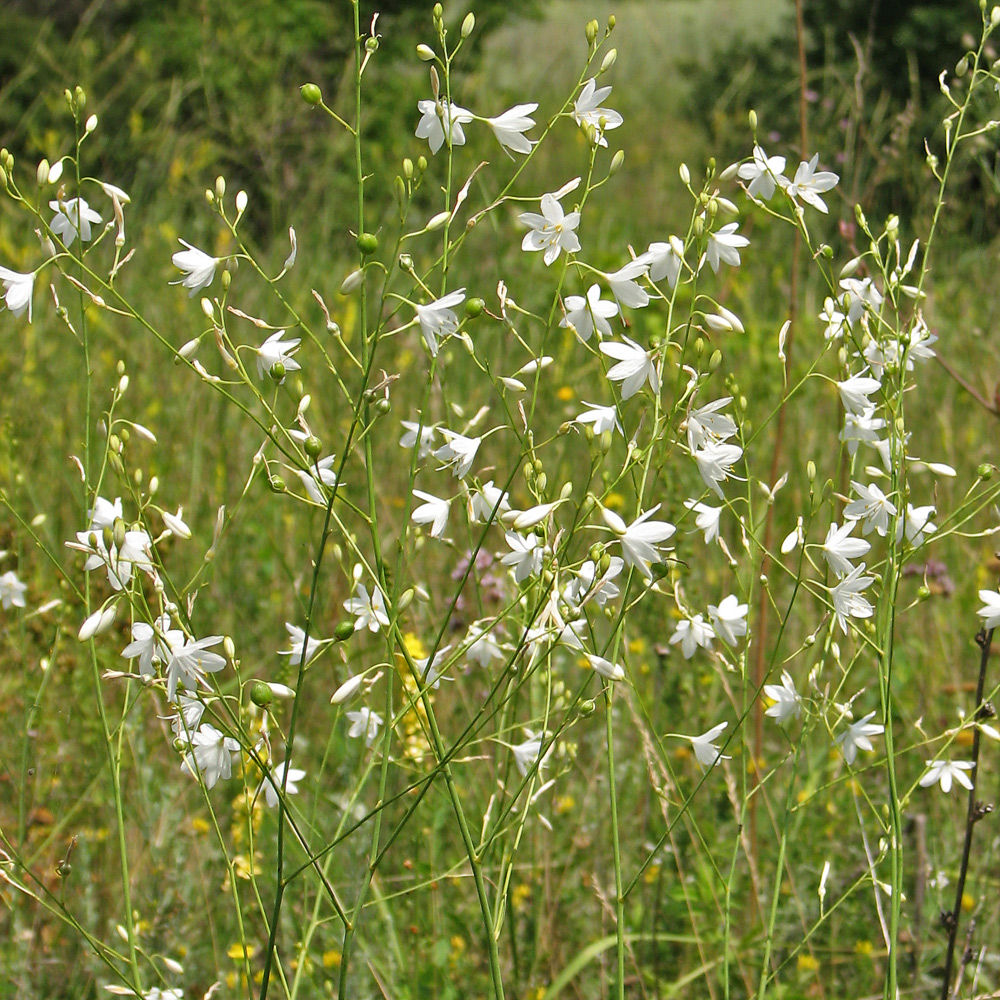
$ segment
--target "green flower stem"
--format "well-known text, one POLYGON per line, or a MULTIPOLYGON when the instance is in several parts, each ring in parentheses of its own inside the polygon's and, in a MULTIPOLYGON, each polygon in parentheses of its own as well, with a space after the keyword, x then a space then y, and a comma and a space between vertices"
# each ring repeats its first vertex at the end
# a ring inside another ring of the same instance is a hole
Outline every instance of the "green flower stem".
POLYGON ((625 895, 623 888, 622 867, 614 759, 613 709, 612 681, 604 681, 605 701, 607 759, 611 832, 615 878, 616 950, 617 981, 616 992, 619 1000, 625 1000, 625 948, 626 944, 625 923, 625 895))

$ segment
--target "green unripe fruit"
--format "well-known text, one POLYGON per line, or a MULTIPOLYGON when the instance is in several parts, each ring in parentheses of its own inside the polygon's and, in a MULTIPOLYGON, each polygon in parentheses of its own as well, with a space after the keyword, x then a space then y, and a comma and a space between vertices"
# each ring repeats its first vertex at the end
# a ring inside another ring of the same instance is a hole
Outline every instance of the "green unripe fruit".
POLYGON ((383 396, 374 402, 374 408, 379 415, 385 415, 389 413, 391 409, 391 401, 383 396))
POLYGON ((310 435, 304 442, 303 447, 306 454, 309 458, 316 459, 320 455, 322 448, 322 443, 319 438, 314 435, 310 435))
POLYGON ((279 383, 283 380, 286 374, 286 369, 285 364, 279 361, 274 363, 269 370, 269 374, 272 380, 279 383))
POLYGON ((378 50, 379 44, 378 38, 373 36, 366 39, 365 44, 366 53, 373 54, 378 50))
POLYGON ((989 480, 993 474, 993 466, 987 463, 984 463, 977 467, 977 476, 983 480, 989 480))
POLYGON ((320 89, 315 83, 306 83, 300 87, 300 93, 304 101, 311 106, 318 106, 322 101, 322 94, 320 89))
POLYGON ((358 248, 363 255, 369 255, 375 252, 378 248, 378 239, 376 235, 372 233, 361 233, 357 238, 357 244, 358 248))
POLYGON ((484 300, 480 298, 471 298, 466 300, 464 308, 466 316, 470 318, 478 318, 483 312, 485 305, 484 300))
POLYGON ((273 693, 270 687, 264 682, 258 680, 253 683, 251 687, 250 696, 251 701, 259 707, 267 707, 273 700, 273 693))
POLYGON ((355 630, 353 622, 347 621, 339 622, 334 631, 334 637, 337 641, 342 642, 347 640, 353 635, 355 630))
POLYGON ((594 699, 588 699, 581 702, 579 708, 581 715, 585 717, 592 715, 596 710, 596 705, 594 699))
POLYGON ((286 489, 286 485, 282 477, 278 476, 269 477, 269 486, 272 491, 277 494, 285 493, 286 489))

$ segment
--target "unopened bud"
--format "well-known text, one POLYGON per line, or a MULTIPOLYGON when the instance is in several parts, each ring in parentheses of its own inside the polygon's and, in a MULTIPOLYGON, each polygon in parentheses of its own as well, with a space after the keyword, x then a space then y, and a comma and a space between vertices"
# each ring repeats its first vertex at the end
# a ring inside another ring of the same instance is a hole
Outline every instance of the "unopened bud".
POLYGON ((996 28, 1000 23, 1000 7, 995 6, 991 9, 990 16, 990 24, 991 28, 996 28))
POLYGON ((356 269, 347 275, 340 286, 340 294, 345 296, 350 294, 359 288, 363 282, 364 278, 364 269, 356 269))
POLYGON ((686 163, 682 162, 679 166, 678 170, 680 178, 683 184, 689 185, 691 178, 689 169, 686 163))
POLYGON ((412 256, 404 253, 399 256, 398 263, 400 269, 408 273, 412 272, 414 267, 412 256))
MULTIPOLYGON (((361 686, 363 681, 363 675, 356 675, 349 678, 338 687, 331 698, 331 704, 339 705, 349 700, 357 693, 361 686)), ((352 633, 354 626, 350 626, 352 633)), ((349 625, 351 623, 341 623, 349 625)))
POLYGON ((92 114, 86 121, 85 126, 85 132, 88 134, 92 133, 96 128, 98 124, 98 117, 96 114, 92 114))
POLYGON ((617 48, 612 48, 607 52, 602 61, 601 67, 599 72, 603 73, 611 69, 617 59, 617 48))
POLYGON ((461 28, 461 37, 464 39, 468 38, 474 30, 476 21, 474 13, 470 11, 463 20, 461 28))
POLYGON ((400 596, 396 606, 396 613, 399 614, 403 612, 412 602, 415 596, 415 592, 413 588, 407 588, 400 596))
POLYGON ((443 211, 432 217, 427 223, 425 227, 425 231, 432 232, 442 227, 447 223, 451 217, 451 211, 443 211))
POLYGON ((758 122, 757 114, 755 110, 751 109, 748 116, 750 128, 754 131, 756 131, 758 122))
POLYGON ((621 168, 624 162, 625 156, 624 150, 620 149, 613 155, 609 169, 609 176, 614 176, 621 168))
POLYGON ((39 163, 36 170, 36 180, 38 185, 41 186, 45 185, 48 181, 50 166, 48 160, 44 158, 39 163))
POLYGON ((248 203, 248 196, 245 190, 240 190, 237 194, 235 201, 237 212, 240 216, 245 211, 248 203))
POLYGON ((215 196, 221 201, 224 197, 226 189, 226 183, 224 178, 222 175, 218 175, 215 182, 215 196))
POLYGON ((431 47, 423 43, 419 43, 416 47, 416 51, 418 58, 425 62, 429 62, 435 58, 435 53, 431 47))
POLYGON ((810 483, 814 482, 816 477, 817 472, 815 462, 812 460, 808 460, 806 468, 807 478, 810 483))
POLYGON ((594 45, 599 31, 599 22, 595 19, 588 21, 585 27, 585 34, 588 44, 594 45))
POLYGON ((409 157, 405 157, 402 162, 402 166, 403 174, 406 179, 412 179, 414 170, 413 162, 409 157))

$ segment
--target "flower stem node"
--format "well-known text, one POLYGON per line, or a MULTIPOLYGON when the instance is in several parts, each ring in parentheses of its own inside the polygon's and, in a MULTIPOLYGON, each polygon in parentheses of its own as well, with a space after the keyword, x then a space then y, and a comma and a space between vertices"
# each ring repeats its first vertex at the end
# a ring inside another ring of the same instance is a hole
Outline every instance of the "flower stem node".
POLYGON ((357 238, 357 246, 362 255, 367 256, 376 252, 379 244, 377 236, 372 233, 361 233, 357 238))
POLYGON ((355 630, 353 621, 342 621, 336 626, 333 634, 335 639, 339 642, 345 641, 353 635, 355 630))
POLYGON ((267 707, 273 700, 273 693, 268 685, 264 681, 257 680, 251 685, 250 698, 253 703, 259 707, 267 707))
POLYGON ((305 103, 311 106, 317 106, 322 103, 323 98, 320 87, 314 83, 306 83, 300 87, 300 93, 305 103))
POLYGON ((464 309, 466 316, 472 319, 478 318, 482 313, 485 307, 484 299, 475 297, 467 299, 464 305, 464 309))

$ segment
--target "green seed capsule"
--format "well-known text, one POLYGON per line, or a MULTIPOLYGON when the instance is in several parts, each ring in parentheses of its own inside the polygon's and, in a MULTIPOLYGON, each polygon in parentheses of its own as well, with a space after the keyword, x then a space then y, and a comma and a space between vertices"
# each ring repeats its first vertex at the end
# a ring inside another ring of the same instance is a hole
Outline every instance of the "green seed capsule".
POLYGON ((311 106, 318 106, 322 101, 322 94, 320 89, 315 83, 308 83, 300 86, 300 93, 304 101, 311 106))
POLYGON ((334 631, 334 636, 336 640, 342 642, 347 640, 353 635, 355 630, 353 622, 347 621, 339 622, 334 631))
POLYGON ((258 680, 253 683, 251 687, 250 697, 252 702, 259 707, 265 707, 273 701, 273 693, 269 686, 264 682, 258 680))
POLYGON ((357 244, 358 248, 363 255, 369 255, 375 252, 378 248, 378 239, 376 235, 371 233, 361 233, 357 238, 357 244))

